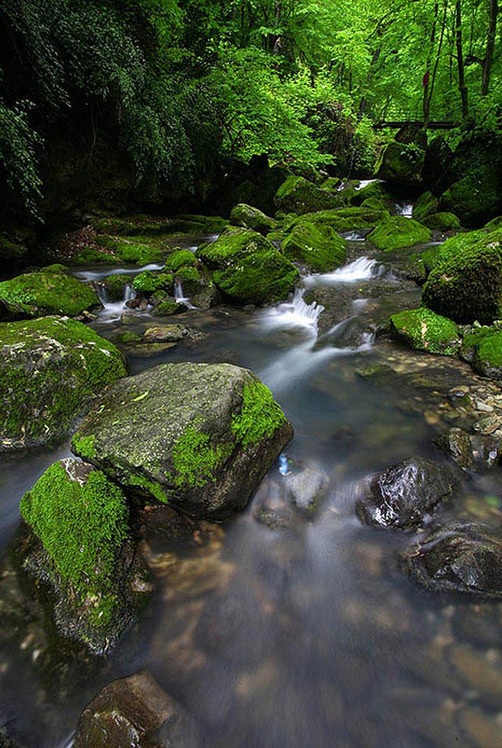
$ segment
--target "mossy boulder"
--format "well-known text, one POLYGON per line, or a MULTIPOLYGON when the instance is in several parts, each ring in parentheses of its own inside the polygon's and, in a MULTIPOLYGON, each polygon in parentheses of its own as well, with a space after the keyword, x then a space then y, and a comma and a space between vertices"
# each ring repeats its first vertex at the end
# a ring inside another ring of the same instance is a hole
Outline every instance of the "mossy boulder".
POLYGON ((267 215, 258 209, 249 205, 241 203, 233 208, 230 217, 230 224, 236 226, 250 229, 266 235, 277 227, 277 221, 267 215))
POLYGON ((332 193, 336 193, 339 189, 342 184, 341 178, 337 177, 329 177, 320 185, 323 190, 332 193))
POLYGON ((414 219, 419 222, 423 222, 427 217, 438 212, 439 201, 432 192, 429 191, 422 194, 418 199, 414 205, 412 214, 414 219))
POLYGON ((439 231, 441 232, 456 231, 461 229, 461 225, 457 216, 452 213, 444 212, 439 212, 428 216, 422 221, 424 225, 433 230, 439 231))
POLYGON ((108 276, 101 281, 100 280, 100 285, 104 290, 108 300, 114 302, 122 300, 124 298, 126 287, 133 284, 134 278, 131 276, 120 274, 114 274, 108 276))
POLYGON ((502 228, 502 216, 497 216, 486 224, 484 228, 486 231, 490 232, 496 230, 494 229, 502 228))
POLYGON ((197 255, 211 272, 214 283, 219 290, 233 302, 241 304, 252 303, 261 304, 285 299, 294 288, 299 276, 298 269, 276 249, 274 245, 259 233, 244 229, 227 230, 227 231, 211 244, 199 248, 197 255))
POLYGON ((476 371, 485 376, 498 380, 502 380, 502 329, 499 327, 494 327, 484 326, 473 329, 465 334, 462 343, 460 354, 462 358, 470 363, 476 371))
POLYGON ((140 266, 162 262, 163 259, 167 249, 156 242, 141 241, 140 238, 131 237, 107 236, 100 236, 97 240, 98 243, 112 252, 114 257, 123 263, 140 266))
POLYGON ((314 272, 327 272, 340 266, 345 261, 347 242, 337 234, 333 228, 325 224, 305 221, 297 224, 286 237, 282 244, 282 251, 288 259, 301 265, 314 272))
POLYGON ((389 215, 388 210, 358 207, 351 207, 349 208, 341 208, 310 213, 297 217, 292 218, 286 221, 284 234, 286 235, 298 225, 312 224, 329 226, 337 232, 340 233, 356 230, 363 230, 372 228, 389 215))
POLYGON ((313 183, 302 177, 291 175, 286 180, 281 186, 277 192, 274 200, 277 209, 286 213, 290 213, 303 214, 338 207, 339 201, 336 196, 314 185, 313 183))
POLYGON ((165 317, 170 316, 181 313, 185 311, 185 307, 181 304, 177 303, 173 298, 169 298, 161 301, 155 308, 154 315, 160 317, 165 317))
POLYGON ((150 503, 163 502, 190 516, 221 520, 244 508, 263 477, 292 436, 292 428, 269 391, 251 372, 229 364, 201 364, 184 363, 162 365, 118 383, 97 400, 91 413, 85 418, 72 442, 72 449, 78 455, 94 464, 125 489, 150 503))
POLYGON ((8 305, 18 305, 25 313, 27 317, 37 317, 54 314, 76 316, 84 311, 99 306, 100 302, 95 289, 68 274, 62 266, 52 266, 37 272, 27 273, 0 283, 0 301, 8 305))
POLYGON ((390 209, 395 202, 394 196, 390 192, 388 186, 384 183, 380 181, 372 181, 361 189, 356 191, 351 200, 351 204, 354 206, 361 206, 368 200, 375 200, 384 205, 386 209, 390 209))
POLYGON ((445 242, 423 289, 423 302, 429 308, 462 324, 468 324, 473 322, 490 323, 499 316, 502 296, 502 231, 498 230, 490 233, 478 232, 458 236, 445 242))
POLYGON ((411 187, 415 187, 421 183, 421 172, 425 156, 425 151, 420 147, 412 143, 408 144, 394 141, 388 144, 383 151, 381 157, 380 162, 377 168, 377 176, 392 185, 411 187))
POLYGON ((165 271, 176 273, 181 267, 186 267, 197 266, 198 262, 193 252, 187 249, 182 250, 177 250, 168 256, 165 263, 165 271))
POLYGON ((198 269, 192 266, 183 266, 175 274, 176 281, 182 284, 183 292, 189 295, 198 294, 203 288, 203 279, 198 269))
POLYGON ((460 346, 460 339, 458 327, 453 321, 436 314, 430 310, 423 307, 418 309, 400 312, 391 317, 391 333, 397 340, 414 349, 436 354, 449 355, 454 355, 458 353, 460 346))
POLYGON ((168 273, 145 270, 135 277, 132 285, 135 291, 143 295, 148 296, 162 289, 168 291, 172 291, 173 287, 173 278, 172 274, 168 273))
POLYGON ((500 193, 502 181, 498 171, 493 169, 492 165, 486 165, 473 170, 461 179, 454 183, 442 195, 440 201, 440 211, 453 212, 460 217, 465 226, 477 226, 482 225, 499 211, 502 204, 500 193))
POLYGON ((22 544, 23 569, 42 586, 48 587, 54 599, 53 615, 55 625, 60 635, 86 645, 95 654, 104 654, 115 644, 123 631, 133 620, 140 600, 147 589, 145 570, 135 553, 130 539, 128 506, 123 492, 100 471, 75 459, 65 459, 52 465, 21 500, 20 511, 25 522, 31 529, 38 542, 28 536, 22 544))
POLYGON ((105 387, 127 373, 121 354, 116 347, 79 322, 65 318, 47 317, 39 319, 0 324, 0 451, 44 444, 65 437, 96 393, 101 393, 105 387))
POLYGON ((379 249, 385 251, 389 251, 412 246, 429 242, 432 237, 431 230, 414 220, 399 216, 385 217, 368 236, 368 240, 374 244, 379 249))

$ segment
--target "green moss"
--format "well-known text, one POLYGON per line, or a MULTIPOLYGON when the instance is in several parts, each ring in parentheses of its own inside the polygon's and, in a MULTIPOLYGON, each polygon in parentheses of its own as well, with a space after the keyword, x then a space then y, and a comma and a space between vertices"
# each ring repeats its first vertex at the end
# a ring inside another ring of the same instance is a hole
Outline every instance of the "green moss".
POLYGON ((460 353, 462 358, 472 364, 473 368, 480 373, 484 375, 498 380, 502 380, 502 330, 498 327, 491 327, 486 326, 475 328, 464 336, 460 353))
POLYGON ((339 202, 336 196, 317 187, 309 181, 301 177, 290 175, 277 191, 274 201, 277 208, 279 210, 301 214, 337 207, 339 202))
POLYGON ((229 222, 233 225, 251 229, 266 235, 277 227, 277 222, 258 209, 246 204, 239 204, 232 209, 229 222))
POLYGON ((480 226, 500 210, 499 183, 499 176, 495 165, 479 165, 471 167, 467 176, 456 182, 440 197, 440 209, 460 216, 465 226, 480 226))
POLYGON ((423 224, 433 230, 444 232, 448 231, 459 230, 461 226, 459 219, 454 214, 445 212, 437 212, 423 219, 423 224))
POLYGON ((368 240, 374 244, 379 249, 385 251, 389 251, 425 243, 431 240, 432 235, 430 230, 412 219, 408 219, 401 216, 385 217, 368 236, 368 240))
POLYGON ((391 316, 391 329, 394 337, 415 349, 443 355, 456 355, 460 347, 460 340, 459 333, 456 323, 423 307, 415 310, 405 311, 391 316))
POLYGON ((103 279, 102 284, 106 291, 109 299, 112 301, 118 301, 124 299, 125 287, 133 283, 134 277, 121 274, 113 274, 103 279))
POLYGON ((112 253, 89 247, 78 251, 67 260, 68 263, 74 266, 97 265, 117 265, 122 261, 112 253))
POLYGON ((128 485, 142 489, 146 492, 147 496, 152 496, 162 503, 169 503, 169 497, 159 484, 149 480, 142 476, 131 475, 128 479, 128 485))
POLYGON ((198 255, 204 264, 211 270, 214 283, 231 300, 238 303, 265 303, 285 299, 294 288, 299 275, 295 266, 286 258, 264 237, 259 233, 243 229, 224 232, 214 243, 199 248, 198 255))
POLYGON ((7 281, 0 283, 0 299, 8 303, 19 304, 34 308, 36 316, 40 316, 48 314, 60 314, 74 317, 84 311, 99 305, 99 300, 94 288, 59 270, 60 265, 57 270, 53 272, 49 268, 39 272, 23 274, 7 281))
POLYGON ((161 302, 155 309, 154 315, 162 317, 165 316, 169 316, 180 313, 183 309, 182 305, 177 303, 176 301, 167 300, 161 302))
POLYGON ((233 432, 241 444, 246 447, 259 442, 266 437, 271 438, 276 430, 286 423, 286 418, 281 408, 274 400, 271 392, 264 384, 257 380, 245 385, 243 389, 243 399, 241 411, 238 415, 233 416, 231 427, 233 432))
POLYGON ((336 193, 341 185, 342 181, 339 177, 328 177, 321 185, 321 189, 331 193, 336 193))
POLYGON ((161 289, 172 291, 173 285, 173 275, 166 273, 157 273, 152 271, 146 270, 136 276, 133 281, 133 287, 138 293, 147 294, 151 294, 161 289))
POLYGON ((425 154, 424 150, 414 144, 408 144, 397 142, 390 142, 383 151, 377 169, 377 173, 380 178, 387 181, 392 184, 411 186, 420 184, 422 166, 423 166, 425 154))
POLYGON ((215 447, 211 446, 211 438, 209 434, 200 431, 190 426, 176 442, 173 448, 172 456, 174 475, 170 477, 174 485, 181 489, 185 487, 202 487, 208 483, 216 480, 215 473, 232 451, 232 446, 220 444, 215 447))
POLYGON ((351 207, 349 208, 339 208, 311 213, 298 217, 294 217, 285 222, 285 231, 288 233, 293 230, 297 225, 312 224, 329 226, 338 233, 360 229, 365 229, 373 227, 389 215, 387 210, 377 210, 358 207, 351 207))
MULTIPOLYGON (((23 518, 39 538, 54 564, 56 570, 65 582, 71 583, 76 593, 82 598, 95 594, 107 595, 113 587, 117 555, 128 534, 128 509, 123 492, 101 472, 93 470, 84 482, 70 479, 62 463, 56 463, 48 469, 31 490, 22 497, 20 509, 23 518)), ((100 621, 99 610, 96 622, 100 621)))
POLYGON ((428 217, 438 212, 439 200, 429 191, 422 194, 418 199, 413 208, 413 218, 419 222, 423 222, 428 217))
POLYGON ((502 216, 498 216, 486 224, 484 228, 486 231, 490 232, 502 227, 502 216))
POLYGON ((460 323, 467 324, 476 321, 483 323, 490 323, 499 316, 502 296, 502 229, 489 233, 482 231, 457 236, 443 244, 423 291, 424 304, 438 313, 451 318, 460 323))
POLYGON ((127 238, 116 236, 100 236, 97 241, 105 247, 113 252, 115 256, 125 263, 134 264, 139 266, 161 262, 165 254, 165 249, 161 246, 145 241, 138 241, 138 238, 127 238))
POLYGON ((174 273, 175 273, 181 268, 187 266, 197 266, 197 259, 194 254, 194 253, 187 249, 184 250, 177 250, 168 256, 165 263, 165 269, 174 273))
POLYGON ((75 436, 72 440, 72 450, 84 460, 91 461, 96 456, 95 441, 95 435, 90 435, 85 437, 79 437, 75 436))
POLYGON ((376 181, 367 185, 360 190, 356 191, 351 201, 352 206, 365 206, 372 207, 373 202, 377 204, 385 209, 389 209, 395 202, 386 185, 380 181, 376 181), (373 201, 370 203, 367 201, 373 201))
POLYGON ((285 256, 292 261, 297 262, 311 270, 321 272, 327 272, 340 266, 345 261, 347 241, 338 236, 334 229, 321 223, 309 222, 304 221, 295 226, 283 242, 282 249, 285 256))

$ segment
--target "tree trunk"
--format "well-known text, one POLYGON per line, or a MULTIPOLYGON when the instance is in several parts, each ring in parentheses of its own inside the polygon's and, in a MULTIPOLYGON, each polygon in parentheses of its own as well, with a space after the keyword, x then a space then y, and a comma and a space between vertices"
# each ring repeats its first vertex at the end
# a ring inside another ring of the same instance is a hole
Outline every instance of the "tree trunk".
POLYGON ((462 116, 464 120, 468 117, 468 90, 465 81, 465 72, 463 52, 462 25, 462 21, 461 0, 457 0, 456 5, 456 25, 455 29, 456 35, 457 60, 458 68, 458 83, 462 106, 462 116))
POLYGON ((498 0, 489 0, 490 5, 489 10, 489 24, 487 36, 487 40, 485 57, 483 62, 481 95, 484 96, 488 95, 489 90, 491 71, 495 43, 498 9, 498 0))

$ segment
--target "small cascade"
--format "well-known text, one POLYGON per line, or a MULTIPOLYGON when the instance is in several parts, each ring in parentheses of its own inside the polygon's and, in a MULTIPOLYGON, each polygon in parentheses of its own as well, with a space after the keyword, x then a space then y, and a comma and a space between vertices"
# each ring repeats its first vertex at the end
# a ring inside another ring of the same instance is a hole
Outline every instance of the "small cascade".
POLYGON ((307 286, 327 284, 346 283, 350 283, 359 282, 377 277, 381 275, 385 272, 384 268, 375 260, 367 257, 361 257, 351 263, 330 273, 309 276, 304 280, 307 286))
POLYGON ((100 284, 96 284, 97 293, 103 308, 99 313, 100 319, 105 322, 114 322, 120 320, 122 314, 127 307, 127 302, 133 300, 137 296, 136 292, 132 286, 128 285, 125 286, 123 299, 115 302, 110 302, 106 288, 100 284))
POLYGON ((302 328, 311 332, 315 337, 317 334, 317 326, 319 317, 324 308, 315 301, 308 305, 304 299, 305 288, 295 290, 293 298, 291 302, 283 303, 276 307, 266 311, 262 320, 267 328, 302 328))
POLYGON ((176 302, 180 304, 184 304, 187 308, 192 309, 197 309, 191 302, 189 298, 185 296, 183 290, 181 282, 179 281, 175 281, 174 292, 174 298, 176 302))
POLYGON ((361 232, 355 231, 351 232, 349 232, 343 235, 343 236, 347 241, 354 242, 360 242, 365 241, 366 235, 366 234, 361 232))
POLYGON ((412 218, 413 210, 413 202, 403 201, 395 204, 396 211, 397 215, 407 218, 412 218))
POLYGON ((364 180, 360 180, 359 185, 354 190, 359 191, 363 189, 369 185, 373 183, 381 182, 382 180, 374 178, 375 179, 364 180))
POLYGON ((90 281, 97 282, 113 275, 123 275, 134 276, 144 271, 159 271, 164 269, 165 265, 157 263, 152 263, 141 267, 129 268, 114 268, 105 270, 93 271, 86 270, 84 271, 78 271, 73 273, 74 276, 84 281, 90 281))

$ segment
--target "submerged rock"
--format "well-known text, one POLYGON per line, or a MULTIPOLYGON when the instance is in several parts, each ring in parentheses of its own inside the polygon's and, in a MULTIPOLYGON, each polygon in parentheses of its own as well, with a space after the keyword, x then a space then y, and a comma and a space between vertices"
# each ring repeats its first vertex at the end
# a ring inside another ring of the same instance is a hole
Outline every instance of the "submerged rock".
POLYGON ((133 620, 139 603, 150 588, 146 580, 146 572, 129 539, 129 513, 125 497, 120 488, 112 483, 101 471, 74 459, 64 459, 50 467, 31 489, 22 497, 20 509, 22 517, 33 533, 23 539, 17 550, 24 571, 36 580, 37 586, 48 589, 54 600, 54 623, 60 635, 86 645, 95 654, 104 654, 114 645, 124 630, 133 620))
POLYGON ((303 214, 338 207, 339 201, 335 195, 318 187, 303 177, 291 175, 281 186, 277 192, 274 200, 277 209, 287 213, 292 213, 303 214))
POLYGON ((12 319, 12 305, 16 305, 25 317, 37 317, 53 314, 76 316, 86 310, 99 306, 100 302, 95 290, 67 273, 65 268, 60 265, 54 265, 37 272, 27 273, 0 283, 0 312, 4 306, 2 319, 12 319))
POLYGON ((401 216, 385 217, 368 236, 368 241, 372 242, 378 249, 385 251, 389 251, 412 246, 429 242, 432 237, 430 229, 414 220, 401 216))
POLYGON ((266 235, 277 227, 277 221, 271 218, 257 208, 241 203, 233 208, 230 217, 230 221, 231 225, 237 226, 250 229, 266 235))
POLYGON ((460 346, 460 338, 457 325, 449 319, 436 314, 430 310, 422 307, 418 309, 400 312, 391 317, 391 333, 396 339, 417 350, 422 350, 431 353, 446 355, 454 355, 458 353, 460 346))
POLYGON ((295 266, 275 248, 273 244, 259 233, 244 229, 237 229, 225 232, 214 243, 201 247, 198 251, 198 255, 204 264, 211 270, 214 283, 221 292, 232 301, 241 304, 261 304, 285 299, 294 290, 299 274, 295 266))
POLYGON ((440 249, 423 290, 423 301, 426 306, 438 313, 463 324, 468 324, 474 322, 489 323, 498 317, 502 295, 502 230, 497 230, 491 233, 479 232, 457 236, 447 241, 440 249))
POLYGON ((128 745, 132 748, 164 748, 169 745, 178 748, 196 748, 200 743, 198 729, 179 704, 170 697, 147 671, 142 671, 129 677, 114 681, 105 687, 80 715, 77 731, 73 744, 75 748, 124 748, 128 745))
POLYGON ((58 317, 47 317, 40 319, 7 323, 0 326, 0 440, 0 450, 19 448, 43 444, 66 436, 75 422, 86 408, 94 394, 102 392, 105 387, 126 374, 126 368, 119 350, 80 322, 58 317))
POLYGON ((267 388, 249 371, 227 364, 198 364, 185 363, 158 366, 139 375, 125 379, 106 392, 83 422, 73 441, 74 453, 90 461, 128 490, 148 500, 168 503, 189 515, 204 518, 225 519, 245 507, 262 478, 293 435, 292 428, 267 388))
POLYGON ((371 495, 362 497, 357 503, 357 512, 362 521, 372 525, 405 529, 421 524, 429 513, 442 501, 448 498, 453 492, 459 481, 451 467, 421 458, 411 458, 375 476, 372 480, 370 486, 371 495))
POLYGON ((421 585, 435 592, 457 592, 489 598, 502 598, 502 538, 500 533, 485 525, 477 524, 468 524, 439 528, 411 547, 403 556, 403 563, 410 576, 421 585))

